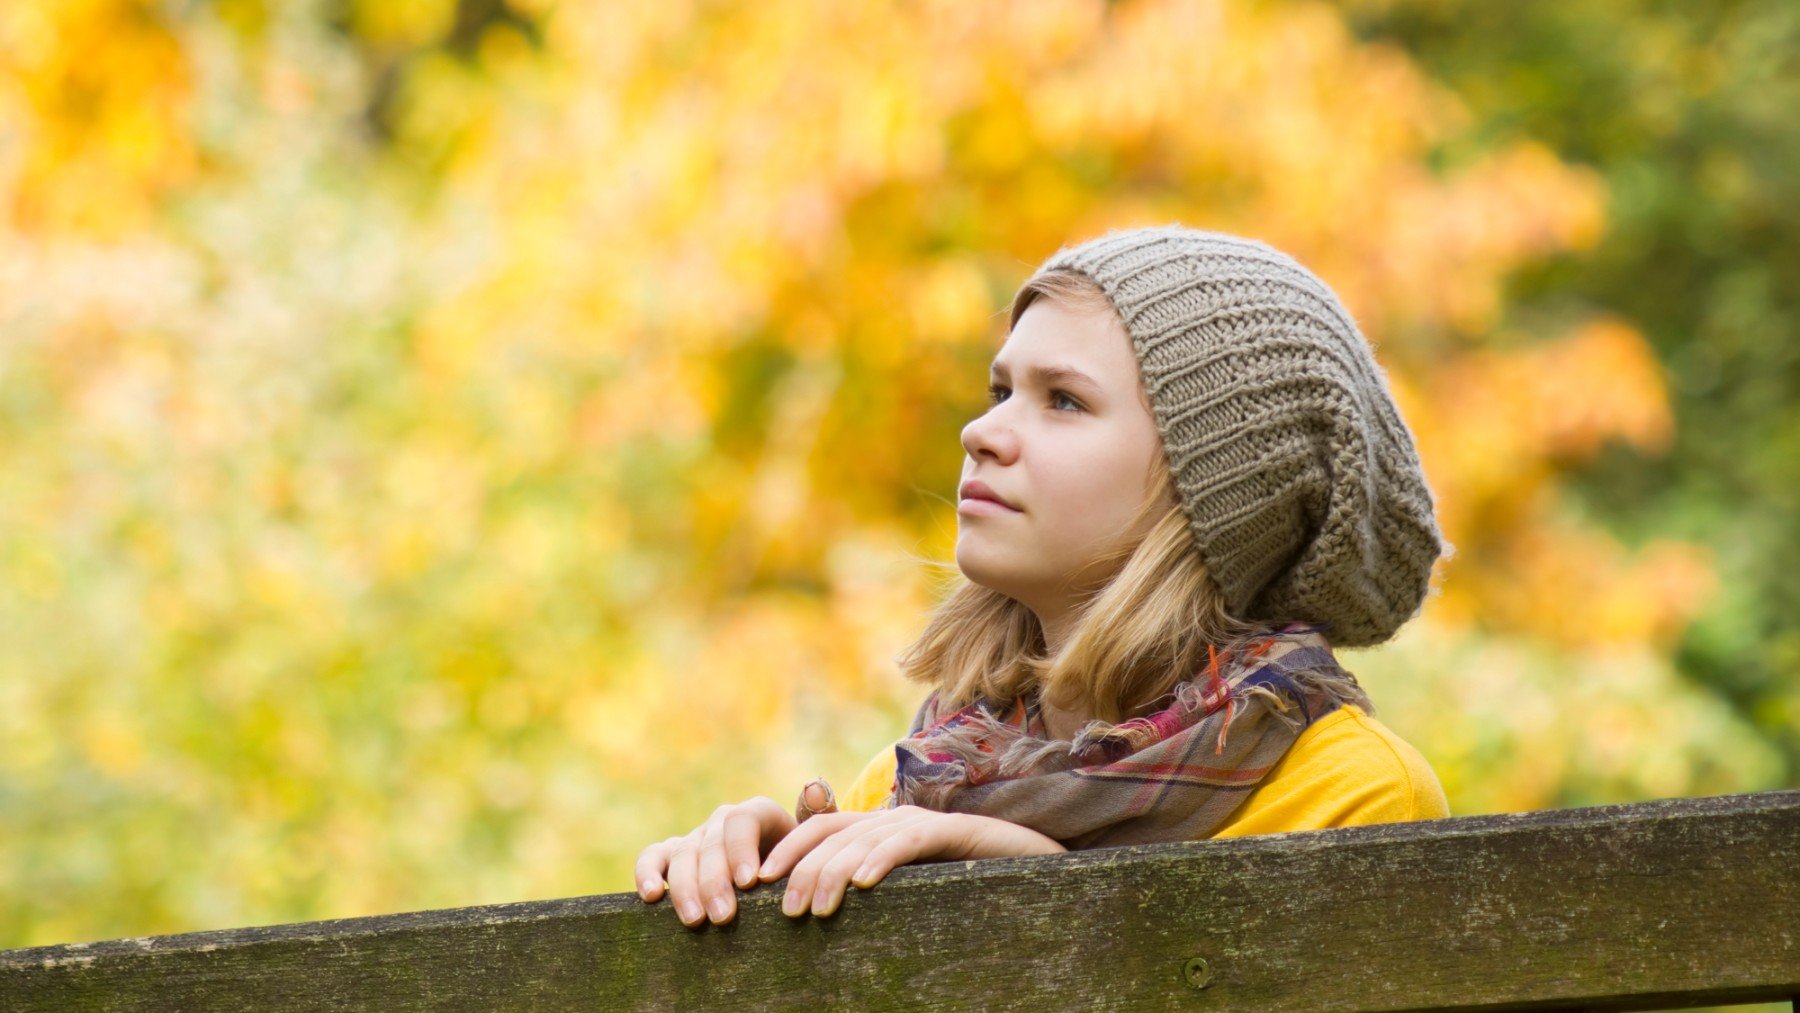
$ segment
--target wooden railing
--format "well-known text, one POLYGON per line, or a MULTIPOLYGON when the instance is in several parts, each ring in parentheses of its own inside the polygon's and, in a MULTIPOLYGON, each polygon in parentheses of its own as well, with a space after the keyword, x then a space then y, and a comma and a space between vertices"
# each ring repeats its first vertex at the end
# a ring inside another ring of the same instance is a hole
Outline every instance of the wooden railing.
POLYGON ((688 930, 668 908, 624 894, 0 951, 0 1010, 165 1009, 189 1010, 1010 1008, 1015 1009, 1655 1009, 1784 999, 1800 996, 1800 791, 1783 791, 1085 851, 1066 855, 901 867, 867 893, 853 889, 834 917, 792 921, 779 912, 780 883, 745 893, 733 923, 688 930))

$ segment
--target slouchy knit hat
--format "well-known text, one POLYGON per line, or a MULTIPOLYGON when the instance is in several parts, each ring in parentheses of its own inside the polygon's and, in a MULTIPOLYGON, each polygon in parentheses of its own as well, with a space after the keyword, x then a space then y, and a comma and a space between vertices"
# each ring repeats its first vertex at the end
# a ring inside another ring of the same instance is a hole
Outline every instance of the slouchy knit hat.
POLYGON ((1172 225, 1118 231, 1057 251, 1033 276, 1060 269, 1085 275, 1106 294, 1130 337, 1183 510, 1208 567, 1232 615, 1245 619, 1320 622, 1334 645, 1365 646, 1385 641, 1421 607, 1434 561, 1446 550, 1412 436, 1402 420, 1367 342, 1330 288, 1294 259, 1260 241, 1172 225))

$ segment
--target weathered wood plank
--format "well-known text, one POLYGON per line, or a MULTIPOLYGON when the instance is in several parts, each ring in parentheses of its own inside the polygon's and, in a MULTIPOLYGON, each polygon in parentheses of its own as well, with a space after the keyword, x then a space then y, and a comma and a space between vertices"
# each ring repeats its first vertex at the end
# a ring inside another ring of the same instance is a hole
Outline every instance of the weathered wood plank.
POLYGON ((832 1004, 914 1008, 1275 1009, 1553 1008, 1644 1009, 1781 999, 1800 994, 1800 790, 1411 823, 904 868, 867 893, 853 891, 835 917, 792 922, 779 913, 779 883, 743 895, 739 918, 724 928, 684 929, 665 903, 646 908, 632 893, 0 952, 0 1009, 88 1009, 795 1008, 832 1004))

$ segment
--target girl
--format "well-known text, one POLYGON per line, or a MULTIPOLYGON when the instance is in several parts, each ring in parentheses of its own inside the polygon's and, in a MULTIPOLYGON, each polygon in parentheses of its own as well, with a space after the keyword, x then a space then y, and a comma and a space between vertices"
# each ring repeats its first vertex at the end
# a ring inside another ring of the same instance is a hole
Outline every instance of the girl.
POLYGON ((668 893, 684 924, 725 923, 736 914, 735 889, 788 877, 784 913, 830 915, 852 883, 867 890, 898 865, 1447 816, 1443 792, 1425 759, 1373 717, 1373 706, 1331 648, 1382 643, 1418 610, 1443 543, 1413 443, 1364 338, 1328 286, 1291 258, 1256 240, 1172 226, 1118 231, 1056 252, 1016 293, 1009 335, 992 366, 991 409, 966 427, 955 558, 962 579, 900 662, 907 677, 931 687, 905 738, 873 759, 846 793, 843 812, 822 780, 808 784, 793 815, 766 796, 719 808, 699 829, 646 847, 635 866, 640 897, 651 903, 668 893))

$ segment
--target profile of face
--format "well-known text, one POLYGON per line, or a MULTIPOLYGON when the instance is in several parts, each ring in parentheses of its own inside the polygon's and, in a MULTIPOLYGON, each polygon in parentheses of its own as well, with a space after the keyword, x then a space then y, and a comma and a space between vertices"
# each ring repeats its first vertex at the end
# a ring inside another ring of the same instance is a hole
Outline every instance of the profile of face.
POLYGON ((957 565, 969 580, 1019 600, 1045 621, 1063 615, 1083 588, 1094 587, 1113 574, 1099 570, 1097 561, 1112 548, 1136 543, 1148 530, 1131 528, 1163 453, 1157 428, 1143 394, 1136 358, 1122 324, 1109 306, 1075 306, 1039 296, 1021 316, 994 361, 990 391, 992 406, 963 429, 964 460, 958 510, 957 565))

